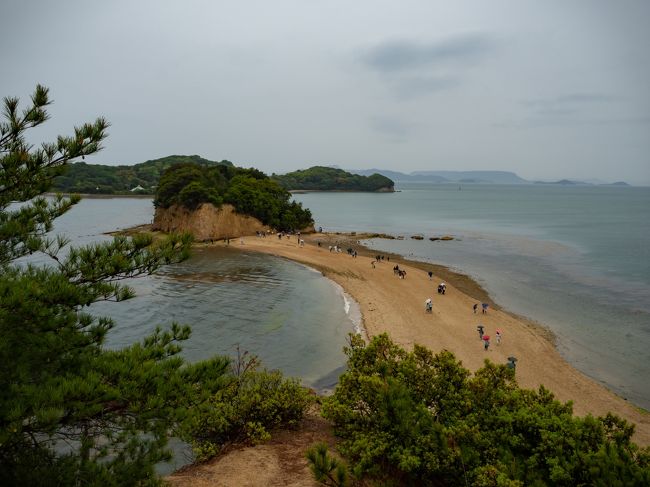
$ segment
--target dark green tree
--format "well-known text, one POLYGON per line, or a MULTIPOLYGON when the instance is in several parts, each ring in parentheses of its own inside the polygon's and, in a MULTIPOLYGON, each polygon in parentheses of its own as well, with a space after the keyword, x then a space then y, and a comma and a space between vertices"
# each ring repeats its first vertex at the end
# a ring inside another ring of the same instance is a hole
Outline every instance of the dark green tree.
POLYGON ((271 177, 283 187, 289 190, 319 190, 324 191, 328 190, 347 191, 393 191, 394 187, 394 183, 391 179, 376 173, 368 177, 350 173, 340 169, 322 166, 314 166, 304 170, 299 170, 281 175, 275 174, 271 177))
POLYGON ((223 164, 212 167, 199 165, 195 163, 185 163, 170 167, 163 173, 155 195, 154 204, 157 208, 167 208, 173 205, 178 205, 193 210, 203 203, 210 203, 218 207, 222 202, 232 204, 238 213, 253 216, 263 223, 279 230, 298 230, 306 228, 313 223, 311 212, 299 203, 291 201, 290 193, 259 170, 252 168, 241 168, 223 164))
POLYGON ((34 148, 25 140, 26 131, 47 121, 48 90, 39 84, 31 98, 31 104, 21 112, 17 98, 4 98, 4 120, 0 125, 0 364, 0 485, 146 485, 159 483, 154 471, 154 463, 170 458, 165 447, 168 435, 191 414, 193 405, 201 404, 228 382, 228 359, 222 357, 190 366, 179 357, 179 342, 189 337, 189 328, 174 324, 169 331, 158 330, 142 342, 118 351, 105 350, 102 345, 113 324, 110 319, 92 317, 85 309, 96 301, 121 301, 134 295, 121 280, 153 272, 162 265, 178 261, 186 257, 191 239, 175 235, 158 243, 146 235, 78 248, 69 248, 65 239, 47 236, 55 218, 69 210, 79 199, 41 196, 69 162, 98 152, 109 125, 103 118, 74 129, 74 135, 34 148), (18 259, 37 252, 51 257, 51 264, 39 267, 18 259))
MULTIPOLYGON (((487 362, 472 377, 447 350, 436 354, 416 344, 410 353, 396 345, 385 335, 379 335, 368 344, 354 335, 348 348, 348 370, 341 376, 334 395, 324 401, 324 416, 332 421, 341 440, 339 448, 356 480, 384 485, 427 485, 534 486, 612 485, 641 486, 650 485, 650 448, 642 449, 632 442, 633 426, 611 414, 601 417, 574 417, 571 403, 560 404, 544 386, 535 391, 522 389, 516 384, 513 369, 487 362)), ((324 459, 313 456, 312 466, 322 473, 324 459)))

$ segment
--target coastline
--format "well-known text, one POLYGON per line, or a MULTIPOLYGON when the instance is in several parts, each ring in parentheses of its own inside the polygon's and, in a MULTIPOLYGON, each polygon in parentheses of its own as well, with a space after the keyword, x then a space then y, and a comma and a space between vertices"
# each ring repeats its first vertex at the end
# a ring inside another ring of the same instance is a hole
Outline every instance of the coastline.
POLYGON ((494 303, 485 290, 473 279, 443 266, 410 260, 397 254, 381 253, 391 261, 379 261, 373 269, 370 263, 377 252, 358 243, 367 235, 339 234, 312 234, 304 236, 306 247, 299 247, 295 236, 288 239, 246 237, 243 248, 287 258, 317 269, 344 289, 359 305, 364 329, 368 338, 386 331, 396 343, 409 348, 418 343, 434 351, 445 349, 452 351, 465 367, 473 371, 481 367, 485 358, 497 363, 506 363, 507 357, 514 354, 519 360, 517 367, 517 380, 521 387, 536 389, 541 385, 553 392, 559 401, 573 401, 574 414, 582 416, 589 414, 600 416, 611 411, 636 425, 634 439, 640 445, 650 445, 650 414, 619 396, 573 367, 557 351, 554 334, 542 325, 531 320, 508 312, 494 303), (476 330, 477 323, 485 324, 487 333, 493 333, 497 327, 503 330, 503 342, 499 346, 493 342, 488 352, 484 351, 476 330), (359 255, 355 260, 346 253, 330 253, 327 246, 336 244, 345 249, 353 246, 359 255), (487 314, 472 314, 472 304, 484 302, 491 304, 487 314), (407 270, 407 278, 401 281, 391 272, 395 263, 407 270), (422 302, 428 297, 433 299, 433 315, 425 315, 422 302), (435 288, 440 281, 446 282, 448 290, 445 296, 435 294, 435 288), (434 280, 430 281, 426 273, 430 269, 434 274, 434 280))

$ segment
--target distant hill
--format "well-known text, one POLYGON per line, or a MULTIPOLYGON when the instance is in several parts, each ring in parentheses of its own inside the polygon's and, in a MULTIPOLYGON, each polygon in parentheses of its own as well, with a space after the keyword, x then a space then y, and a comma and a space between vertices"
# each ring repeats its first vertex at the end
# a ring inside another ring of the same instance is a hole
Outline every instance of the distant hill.
POLYGON ((288 190, 345 191, 371 191, 369 192, 382 191, 389 192, 394 191, 394 181, 384 175, 374 173, 366 175, 353 174, 337 168, 321 166, 314 166, 304 170, 300 170, 280 175, 273 174, 272 179, 276 181, 283 187, 288 190))
POLYGON ((611 183, 606 183, 600 182, 596 183, 587 181, 575 180, 562 179, 557 181, 534 181, 534 184, 549 185, 579 186, 626 186, 624 187, 631 186, 627 183, 622 181, 611 183))
POLYGON ((217 162, 208 160, 196 155, 187 156, 183 155, 173 155, 129 166, 125 165, 114 166, 95 164, 88 164, 81 162, 69 165, 65 173, 54 180, 53 191, 62 192, 94 194, 153 194, 162 173, 171 166, 183 163, 192 163, 207 167, 219 165, 233 166, 232 162, 225 160, 217 162))
POLYGON ((556 181, 535 181, 534 184, 549 185, 554 185, 575 186, 591 186, 593 184, 580 181, 576 181, 572 180, 563 179, 556 181))
POLYGON ((375 169, 367 170, 349 170, 356 174, 367 175, 371 173, 377 173, 388 177, 396 181, 411 182, 455 183, 478 183, 501 184, 529 184, 530 182, 521 178, 514 173, 505 171, 417 171, 407 174, 389 170, 375 169))

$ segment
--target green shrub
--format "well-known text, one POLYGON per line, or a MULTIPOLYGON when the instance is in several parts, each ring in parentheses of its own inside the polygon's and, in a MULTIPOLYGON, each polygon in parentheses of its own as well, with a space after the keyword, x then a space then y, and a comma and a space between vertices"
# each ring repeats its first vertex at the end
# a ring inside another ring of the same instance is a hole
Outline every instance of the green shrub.
POLYGON ((241 441, 255 444, 270 439, 270 430, 279 427, 293 427, 302 419, 307 408, 313 401, 311 394, 296 379, 284 377, 280 371, 258 370, 258 361, 254 358, 243 361, 236 361, 233 379, 230 383, 215 394, 205 403, 189 414, 182 427, 181 436, 192 444, 197 459, 204 460, 218 453, 226 443, 241 441))
POLYGON ((630 441, 634 427, 612 414, 601 417, 573 417, 571 403, 560 404, 544 386, 535 391, 518 388, 512 369, 486 361, 484 367, 471 376, 450 352, 444 351, 435 354, 417 344, 410 353, 391 342, 387 335, 379 335, 368 344, 354 335, 347 349, 348 369, 340 378, 335 393, 323 403, 323 415, 332 421, 341 440, 339 447, 355 477, 384 485, 478 485, 489 486, 552 485, 650 485, 650 448, 642 449, 630 441))

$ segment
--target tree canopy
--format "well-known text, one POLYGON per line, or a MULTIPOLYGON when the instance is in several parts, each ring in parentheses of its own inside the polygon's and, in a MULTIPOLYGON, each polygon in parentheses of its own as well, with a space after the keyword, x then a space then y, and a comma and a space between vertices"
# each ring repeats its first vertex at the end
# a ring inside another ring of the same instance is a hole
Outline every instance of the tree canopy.
MULTIPOLYGON (((385 335, 379 335, 367 345, 360 336, 353 336, 347 351, 349 368, 340 378, 334 394, 323 403, 324 416, 332 421, 341 440, 338 448, 348 463, 349 478, 365 485, 404 485, 545 486, 603 485, 640 486, 650 485, 650 448, 641 449, 630 440, 634 427, 615 415, 574 417, 571 403, 560 403, 543 386, 535 391, 517 387, 514 369, 488 362, 472 376, 449 351, 435 354, 417 344, 410 353, 395 344, 385 335)), ((329 485, 344 485, 346 481, 340 471, 340 462, 328 461, 322 448, 311 450, 309 457, 317 478, 329 485)))
POLYGON ((231 166, 206 167, 191 163, 170 166, 163 174, 155 195, 154 203, 156 207, 167 208, 173 205, 179 205, 194 211, 201 203, 210 203, 218 207, 223 202, 232 204, 239 213, 255 217, 263 223, 279 230, 300 230, 314 223, 309 209, 304 209, 300 203, 292 201, 290 193, 259 170, 252 168, 242 168, 231 166))
POLYGON ((98 164, 91 164, 81 161, 73 164, 69 164, 66 171, 54 179, 52 189, 56 191, 67 193, 98 194, 133 194, 133 189, 139 186, 144 189, 136 190, 136 194, 153 194, 158 183, 161 175, 166 169, 174 165, 191 163, 207 167, 221 165, 232 166, 232 162, 225 160, 218 162, 205 159, 197 155, 188 156, 178 155, 173 155, 129 166, 121 165, 114 166, 98 164))
POLYGON ((96 301, 119 301, 133 298, 133 292, 122 280, 154 272, 160 266, 180 261, 188 256, 190 237, 173 235, 160 242, 145 234, 82 247, 70 247, 64 238, 48 236, 54 220, 79 201, 79 197, 41 197, 72 160, 98 152, 109 124, 102 118, 74 129, 74 135, 34 148, 25 139, 26 131, 47 121, 48 90, 39 84, 31 98, 31 104, 21 112, 17 98, 4 98, 4 121, 0 123, 0 364, 0 485, 52 485, 142 486, 160 484, 154 466, 172 455, 166 448, 168 437, 174 434, 193 444, 199 456, 211 456, 231 439, 264 439, 268 427, 297 421, 310 400, 297 382, 256 368, 256 361, 234 362, 222 356, 190 365, 180 355, 180 343, 189 337, 190 328, 174 323, 166 330, 158 328, 140 342, 119 350, 106 350, 104 342, 114 325, 110 318, 93 316, 87 308, 96 301), (50 257, 48 265, 38 266, 23 258, 37 252, 50 257))
POLYGON ((349 173, 341 169, 322 166, 314 166, 304 170, 299 170, 281 175, 275 174, 271 177, 287 190, 317 190, 324 191, 328 190, 351 191, 393 191, 394 187, 394 182, 390 179, 382 175, 376 173, 369 176, 365 176, 349 173))

